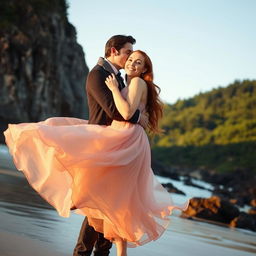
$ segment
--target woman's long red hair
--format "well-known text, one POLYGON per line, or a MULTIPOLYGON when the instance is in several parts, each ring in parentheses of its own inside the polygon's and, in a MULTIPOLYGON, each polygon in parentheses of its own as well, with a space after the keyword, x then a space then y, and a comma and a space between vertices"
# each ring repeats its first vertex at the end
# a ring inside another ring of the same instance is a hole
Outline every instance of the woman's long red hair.
POLYGON ((163 104, 160 99, 159 97, 160 89, 157 85, 153 83, 153 67, 152 63, 150 59, 146 53, 140 50, 138 50, 134 51, 140 53, 144 57, 146 70, 145 72, 141 74, 141 78, 147 83, 148 92, 147 99, 147 104, 146 108, 149 115, 149 121, 148 126, 149 130, 153 133, 158 133, 161 131, 158 127, 158 124, 159 120, 163 115, 163 104))

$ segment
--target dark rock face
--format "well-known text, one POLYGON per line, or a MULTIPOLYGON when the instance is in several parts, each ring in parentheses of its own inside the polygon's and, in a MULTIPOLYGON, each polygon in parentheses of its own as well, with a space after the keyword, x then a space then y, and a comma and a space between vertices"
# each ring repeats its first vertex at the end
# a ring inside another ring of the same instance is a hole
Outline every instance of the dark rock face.
MULTIPOLYGON (((85 82, 88 72, 88 68, 86 65, 82 48, 76 41, 76 33, 75 29, 67 20, 64 0, 54 1, 55 8, 50 9, 44 8, 47 3, 51 6, 49 0, 44 1, 22 1, 8 0, 1 4, 2 13, 13 13, 15 19, 11 19, 7 16, 2 15, 0 19, 0 122, 0 132, 6 129, 7 123, 29 122, 33 122, 45 119, 52 116, 70 116, 74 117, 87 118, 87 106, 85 94, 85 82), (4 23, 4 17, 8 22, 4 23)), ((0 142, 3 142, 3 137, 1 137, 0 142)))

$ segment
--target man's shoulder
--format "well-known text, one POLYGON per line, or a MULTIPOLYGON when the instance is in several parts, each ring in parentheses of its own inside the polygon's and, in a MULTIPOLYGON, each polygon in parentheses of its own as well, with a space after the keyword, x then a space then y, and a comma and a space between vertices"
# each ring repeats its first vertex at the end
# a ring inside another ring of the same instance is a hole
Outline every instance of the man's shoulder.
POLYGON ((95 65, 91 70, 88 75, 88 78, 89 80, 92 79, 99 77, 103 77, 107 76, 105 74, 106 72, 103 67, 99 65, 95 65))
POLYGON ((102 66, 97 64, 97 65, 94 66, 91 70, 88 75, 88 77, 101 76, 105 77, 109 75, 109 72, 105 70, 102 66))
POLYGON ((88 73, 95 73, 100 72, 104 72, 104 68, 101 66, 97 64, 91 69, 92 70, 88 73))
POLYGON ((89 91, 96 88, 97 87, 102 86, 100 85, 105 84, 105 80, 108 75, 107 71, 105 71, 103 67, 99 65, 95 65, 89 73, 87 79, 86 85, 87 91, 89 91))

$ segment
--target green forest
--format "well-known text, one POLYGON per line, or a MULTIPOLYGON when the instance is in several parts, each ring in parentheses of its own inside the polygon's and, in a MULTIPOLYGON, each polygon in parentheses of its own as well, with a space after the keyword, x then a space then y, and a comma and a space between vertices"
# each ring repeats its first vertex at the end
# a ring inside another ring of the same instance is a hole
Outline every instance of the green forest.
POLYGON ((228 172, 238 168, 245 168, 256 173, 256 80, 245 80, 243 81, 236 81, 224 88, 220 87, 205 93, 201 93, 191 98, 183 100, 179 100, 173 105, 166 104, 164 110, 164 116, 160 124, 161 127, 164 131, 162 135, 155 138, 152 145, 154 158, 170 166, 174 166, 214 170, 221 172, 228 172))

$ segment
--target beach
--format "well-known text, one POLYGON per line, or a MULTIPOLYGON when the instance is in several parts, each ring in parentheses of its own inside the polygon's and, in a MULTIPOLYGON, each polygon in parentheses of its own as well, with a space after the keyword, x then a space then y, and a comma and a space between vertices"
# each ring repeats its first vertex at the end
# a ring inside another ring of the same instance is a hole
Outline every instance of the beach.
MULTIPOLYGON (((11 159, 5 146, 0 146, 0 216, 1 220, 0 229, 0 256, 23 256, 42 255, 61 256, 71 255, 83 220, 83 216, 72 213, 69 219, 58 216, 57 212, 42 199, 37 194, 28 184, 21 172, 15 170, 11 159)), ((179 212, 175 212, 171 218, 171 222, 165 233, 156 241, 152 242, 140 247, 128 249, 128 256, 146 255, 151 256, 185 256, 189 255, 204 256, 248 256, 256 254, 256 233, 251 231, 226 227, 193 220, 185 219, 178 217, 179 212)), ((209 191, 201 191, 191 188, 193 195, 200 192, 200 196, 204 195, 208 196, 209 191)), ((181 196, 173 195, 175 200, 186 200, 181 196)), ((111 250, 111 256, 115 255, 115 245, 111 250)), ((182 188, 182 184, 172 181, 182 188)), ((163 180, 166 178, 158 178, 163 180)), ((183 190, 186 189, 183 185, 183 190)))

